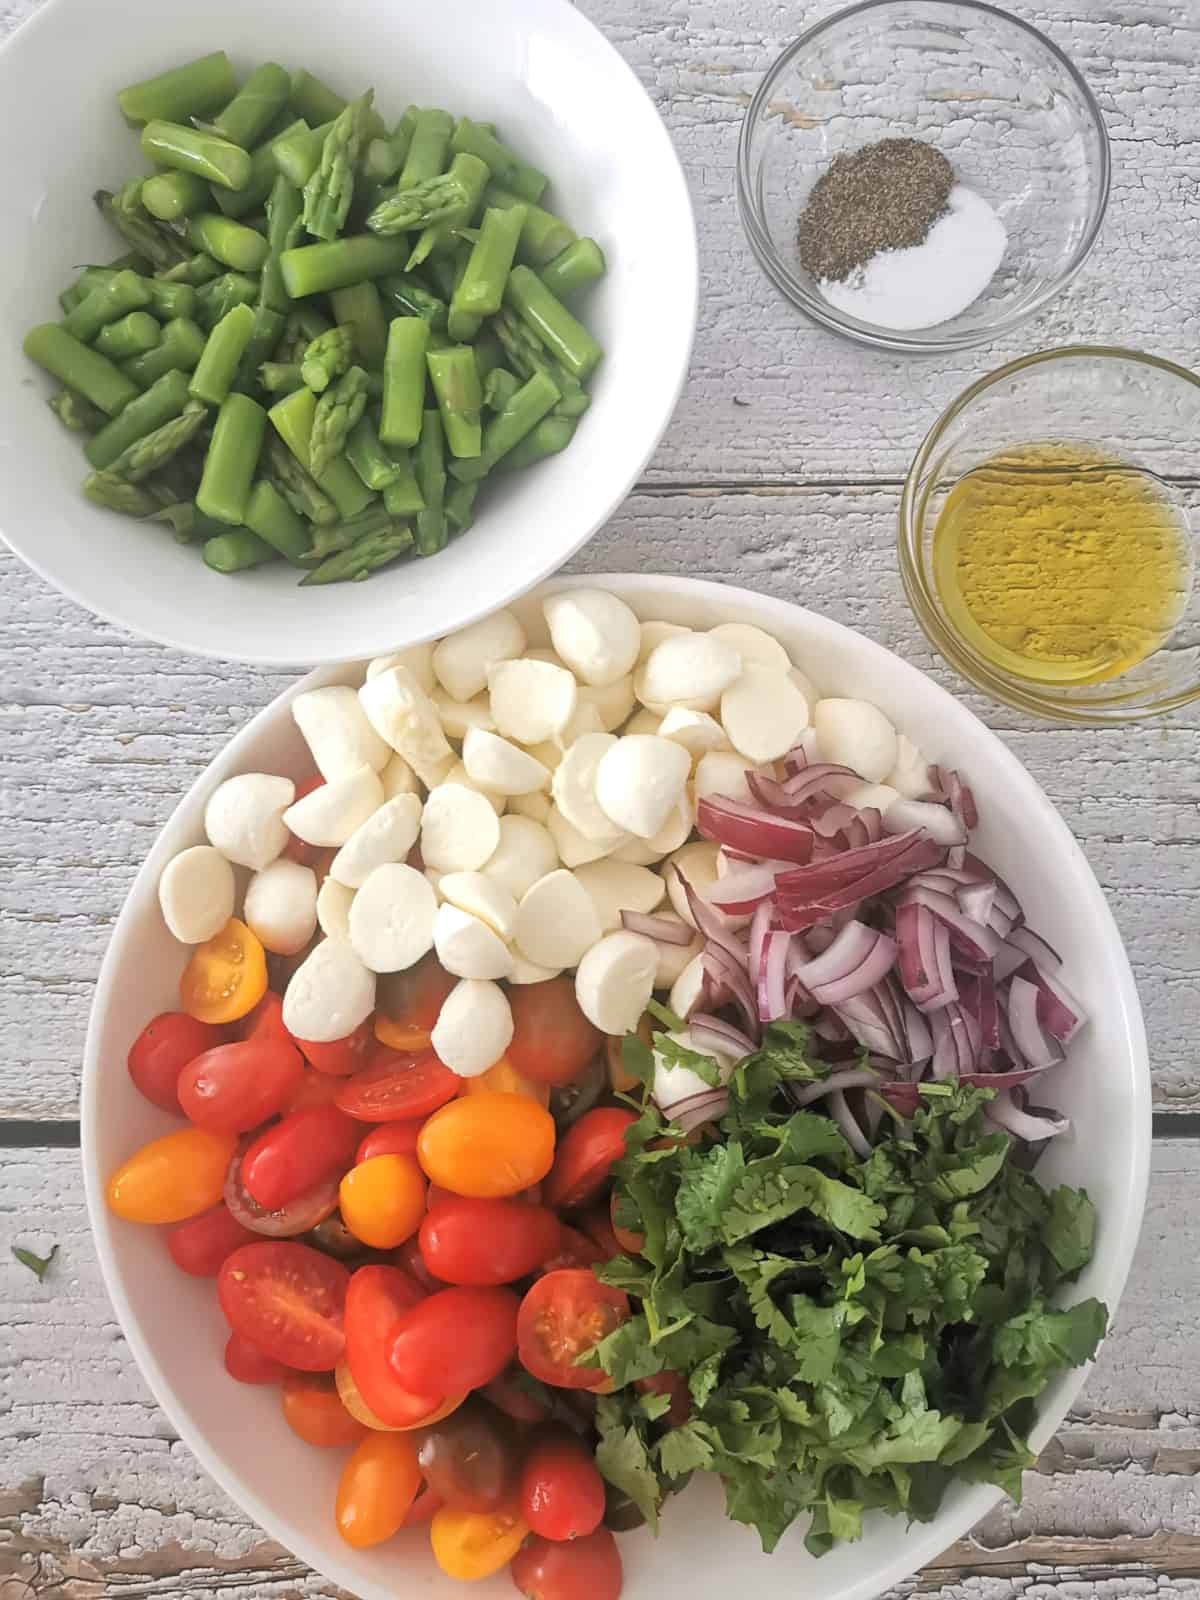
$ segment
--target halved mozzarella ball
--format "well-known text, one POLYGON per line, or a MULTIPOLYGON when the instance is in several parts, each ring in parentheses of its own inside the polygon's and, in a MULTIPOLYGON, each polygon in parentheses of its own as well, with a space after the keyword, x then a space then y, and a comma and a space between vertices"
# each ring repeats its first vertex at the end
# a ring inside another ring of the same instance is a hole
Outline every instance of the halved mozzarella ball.
POLYGON ((564 730, 576 711, 578 696, 577 684, 572 674, 563 668, 544 661, 527 658, 523 660, 506 660, 490 669, 488 676, 491 709, 497 732, 523 745, 534 745, 554 738, 564 730))
MULTIPOLYGON (((662 941, 655 941, 657 960, 654 982, 655 990, 669 990, 692 961, 702 954, 705 946, 704 938, 698 932, 688 944, 681 945, 662 941)), ((673 912, 665 911, 659 913, 665 920, 676 923, 681 927, 686 926, 673 912)))
POLYGON ((580 684, 578 691, 579 707, 592 706, 599 718, 601 731, 616 732, 634 712, 636 705, 632 674, 625 674, 607 686, 599 687, 580 684))
POLYGON ((434 947, 439 961, 445 970, 458 977, 481 979, 499 979, 507 976, 512 964, 512 956, 508 946, 485 921, 448 902, 438 908, 434 922, 434 947))
POLYGON ((510 814, 500 819, 500 842, 481 870, 485 876, 496 881, 518 901, 536 881, 558 868, 559 856, 550 833, 542 823, 528 817, 510 814))
POLYGON ((536 759, 518 746, 494 733, 478 728, 468 729, 463 742, 463 762, 469 777, 482 787, 507 796, 536 792, 544 789, 550 784, 551 772, 536 759))
POLYGON ((175 938, 185 944, 200 944, 211 938, 222 929, 234 913, 236 886, 234 870, 227 857, 211 845, 198 845, 182 851, 170 861, 160 877, 158 888, 160 906, 168 929, 175 938))
POLYGON ((883 782, 895 767, 898 753, 898 742, 895 730, 886 716, 871 703, 856 699, 828 698, 818 702, 812 714, 818 749, 821 760, 848 766, 869 784, 883 782))
POLYGON ((428 641, 380 656, 370 661, 366 670, 366 679, 370 680, 397 666, 406 668, 426 694, 431 694, 435 685, 433 666, 434 641, 428 641))
POLYGON ((421 852, 426 865, 440 871, 470 871, 482 868, 494 852, 500 840, 499 820, 490 799, 477 790, 458 783, 445 783, 431 790, 424 807, 421 830, 421 852))
POLYGON ((713 752, 702 756, 695 770, 694 784, 697 801, 704 798, 726 798, 743 803, 752 803, 753 797, 746 780, 746 773, 756 770, 756 764, 730 752, 713 752))
POLYGON ((561 731, 556 737, 556 741, 564 750, 584 735, 605 732, 603 720, 596 705, 579 698, 575 712, 561 731))
POLYGON ((512 797, 509 803, 508 811, 548 826, 549 819, 553 809, 549 795, 540 792, 532 794, 512 797))
POLYGON ((670 709, 662 719, 657 731, 659 737, 670 739, 684 747, 695 762, 710 751, 729 750, 729 741, 720 723, 707 713, 677 706, 670 709))
POLYGON ((469 701, 487 687, 489 671, 499 663, 519 658, 526 647, 525 633, 512 611, 501 610, 441 639, 433 651, 433 669, 437 679, 452 700, 469 701))
POLYGON ((387 763, 392 750, 367 720, 356 689, 343 685, 332 685, 301 693, 292 702, 293 717, 308 746, 321 776, 328 782, 346 776, 364 764, 379 772, 387 763))
POLYGON ((250 772, 236 776, 219 785, 207 801, 204 817, 205 830, 210 843, 229 861, 260 871, 283 852, 289 840, 289 829, 283 815, 293 803, 296 788, 289 778, 250 772))
POLYGON ((591 897, 603 932, 615 931, 622 926, 621 911, 626 910, 646 914, 653 912, 663 899, 666 887, 660 876, 644 867, 611 859, 602 859, 576 868, 576 877, 591 897))
POLYGON ((526 747, 528 753, 551 773, 561 763, 565 749, 558 739, 542 742, 526 747))
POLYGON ((380 773, 385 802, 402 795, 417 794, 419 789, 419 783, 415 773, 406 760, 400 754, 393 754, 380 773))
POLYGON ((809 724, 810 708, 804 696, 788 674, 768 667, 750 664, 721 698, 720 717, 726 733, 735 750, 752 762, 760 764, 777 759, 791 750, 809 724))
POLYGON ((431 1043, 439 1059, 460 1077, 479 1076, 500 1060, 511 1043, 514 1030, 511 1008, 505 995, 495 982, 464 979, 457 984, 444 1001, 431 1034, 431 1043))
POLYGON ((652 940, 635 933, 620 931, 607 934, 586 952, 579 964, 575 982, 576 997, 583 1014, 602 1032, 618 1036, 635 1030, 652 996, 658 959, 656 946, 652 940))
POLYGON ((514 930, 515 941, 520 953, 528 960, 545 967, 573 967, 600 936, 599 920, 589 895, 570 870, 557 869, 527 889, 518 906, 514 930))
POLYGON ((267 950, 277 955, 294 955, 309 944, 317 925, 317 884, 315 875, 311 868, 280 857, 252 878, 244 894, 244 921, 267 950))
POLYGON ((584 588, 551 594, 543 603, 543 610, 555 650, 564 663, 583 683, 601 687, 611 684, 630 673, 637 661, 641 642, 640 625, 636 616, 626 603, 603 589, 584 588))
POLYGON ((547 968, 527 960, 517 952, 514 956, 513 965, 508 975, 507 982, 511 985, 532 985, 550 980, 560 975, 561 968, 547 968))
POLYGON ((483 795, 490 803, 494 812, 498 817, 503 815, 507 809, 508 797, 493 790, 486 789, 471 778, 462 760, 456 762, 442 774, 439 786, 449 784, 462 786, 483 795))
POLYGON ((377 866, 356 893, 348 914, 350 943, 365 966, 373 972, 405 971, 428 953, 433 943, 433 930, 437 907, 435 892, 421 872, 400 862, 377 866))
POLYGON ((931 785, 928 764, 920 750, 905 735, 897 735, 897 750, 895 762, 885 781, 903 797, 918 799, 930 793, 931 785))
POLYGON ((316 912, 318 924, 327 938, 349 941, 349 914, 355 891, 327 875, 318 892, 316 902, 316 912))
POLYGON ((615 833, 600 840, 590 839, 571 824, 556 805, 551 805, 546 820, 546 825, 557 853, 564 866, 572 868, 601 859, 611 853, 627 835, 615 833))
POLYGON ((900 797, 899 792, 888 784, 861 784, 843 796, 843 803, 859 809, 876 808, 883 814, 900 797))
POLYGON ((481 694, 466 702, 453 701, 441 688, 436 688, 431 698, 440 718, 443 730, 449 739, 462 741, 470 729, 493 731, 495 726, 487 696, 481 694))
POLYGON ((738 623, 722 623, 710 630, 710 636, 718 638, 738 651, 744 666, 754 664, 766 666, 785 673, 791 670, 791 662, 786 650, 777 640, 763 630, 753 625, 738 623))
POLYGON ((695 807, 691 792, 686 789, 678 804, 672 811, 658 833, 648 840, 632 837, 612 853, 615 859, 645 866, 653 865, 685 843, 694 827, 695 807))
POLYGON ((704 969, 703 952, 691 958, 675 980, 670 991, 669 1006, 676 1016, 686 1021, 695 1011, 704 1009, 704 969))
POLYGON ((405 794, 385 802, 361 824, 341 847, 329 867, 329 876, 351 889, 357 889, 377 866, 405 860, 417 839, 421 826, 422 804, 417 795, 405 794))
POLYGON ((718 878, 719 845, 706 839, 687 843, 673 853, 663 870, 667 894, 676 913, 692 928, 696 926, 679 874, 683 874, 694 891, 703 897, 706 891, 718 878))
POLYGON ((318 944, 292 976, 283 997, 282 1018, 284 1026, 294 1037, 317 1042, 330 1042, 348 1037, 374 1010, 376 985, 375 973, 367 968, 349 943, 327 939, 318 944))
POLYGON ((446 738, 434 703, 407 667, 396 666, 369 679, 358 692, 366 716, 377 733, 408 762, 420 780, 428 786, 435 780, 438 768, 453 761, 453 753, 446 738))
POLYGON ((437 887, 441 898, 450 905, 484 922, 504 941, 512 939, 516 910, 516 898, 502 882, 484 872, 442 873, 437 887))
POLYGON ((555 805, 569 824, 586 838, 601 845, 612 846, 618 842, 624 830, 616 826, 601 807, 596 796, 597 773, 601 760, 618 742, 615 735, 594 731, 577 739, 565 751, 563 759, 553 773, 551 789, 555 805))
POLYGON ((683 796, 691 768, 690 756, 683 747, 669 740, 654 736, 625 735, 620 738, 603 754, 596 769, 595 796, 603 812, 616 827, 644 839, 650 839, 662 828, 683 796))
POLYGON ((630 716, 621 731, 625 735, 657 735, 663 719, 663 714, 641 707, 630 716))
POLYGON ((692 632, 687 627, 669 622, 653 620, 641 623, 638 664, 643 664, 655 648, 666 639, 692 632))
POLYGON ((363 765, 352 772, 318 787, 290 806, 284 814, 284 821, 291 832, 308 844, 319 847, 339 847, 383 804, 383 790, 380 778, 370 767, 363 765))
POLYGON ((788 675, 803 695, 811 711, 821 697, 811 679, 802 669, 792 666, 788 675))
POLYGON ((638 699, 649 708, 666 710, 675 705, 695 710, 713 711, 719 703, 722 695, 738 678, 742 671, 742 660, 737 650, 712 634, 690 633, 664 639, 650 654, 640 669, 635 683, 638 699))

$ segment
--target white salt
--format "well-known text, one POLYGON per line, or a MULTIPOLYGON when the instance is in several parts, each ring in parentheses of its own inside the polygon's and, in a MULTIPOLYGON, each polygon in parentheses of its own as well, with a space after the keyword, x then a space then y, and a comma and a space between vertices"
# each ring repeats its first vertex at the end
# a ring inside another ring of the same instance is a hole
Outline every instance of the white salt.
POLYGON ((989 203, 975 191, 959 183, 949 192, 948 209, 933 225, 924 241, 916 247, 881 251, 843 280, 822 280, 818 286, 824 298, 837 309, 860 320, 900 331, 934 326, 954 318, 976 300, 994 276, 1006 248, 1007 236, 1003 223, 989 203))

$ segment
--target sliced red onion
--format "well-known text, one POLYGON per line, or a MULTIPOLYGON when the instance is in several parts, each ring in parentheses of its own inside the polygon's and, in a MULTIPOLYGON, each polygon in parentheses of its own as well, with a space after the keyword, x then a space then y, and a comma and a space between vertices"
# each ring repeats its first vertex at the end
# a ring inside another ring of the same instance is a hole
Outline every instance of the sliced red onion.
POLYGON ((786 992, 787 960, 790 937, 786 932, 774 931, 767 934, 763 945, 761 962, 756 988, 756 1002, 759 1019, 764 1023, 785 1018, 789 1013, 786 992))
POLYGON ((888 935, 851 919, 822 954, 794 968, 794 973, 814 998, 824 1004, 835 1004, 874 988, 890 971, 896 956, 896 944, 888 935))
POLYGON ((871 1147, 860 1126, 847 1104, 843 1092, 839 1089, 831 1092, 828 1098, 828 1108, 831 1116, 853 1151, 862 1159, 866 1159, 871 1154, 871 1147))
POLYGON ((1001 1047, 998 1004, 994 980, 990 973, 964 974, 959 985, 962 1004, 978 1019, 984 1048, 995 1050, 1001 1047))
POLYGON ((1004 942, 991 929, 965 915, 954 898, 936 891, 920 887, 912 890, 904 890, 902 904, 915 904, 927 906, 949 929, 955 950, 969 961, 983 962, 989 967, 1004 942))
POLYGON ((926 1019, 909 1001, 905 1001, 903 1009, 903 1029, 908 1048, 907 1053, 908 1060, 915 1065, 928 1061, 933 1053, 933 1042, 931 1028, 926 1019))
POLYGON ((794 1105, 800 1109, 815 1103, 831 1093, 856 1088, 879 1088, 882 1076, 868 1067, 837 1070, 821 1081, 802 1086, 794 1083, 789 1086, 788 1092, 794 1105))
POLYGON ((716 800, 706 797, 700 801, 697 813, 697 829, 704 837, 735 848, 754 851, 760 857, 775 857, 795 863, 807 863, 812 857, 813 831, 806 825, 755 807, 727 800, 716 800))
POLYGON ((813 762, 785 780, 783 787, 787 794, 789 805, 820 797, 843 798, 863 783, 862 777, 849 768, 840 764, 813 762))
POLYGON ((750 984, 745 965, 733 957, 725 947, 714 944, 705 951, 703 959, 705 971, 711 978, 711 994, 706 994, 706 1003, 713 1008, 729 1001, 736 1005, 745 1020, 748 1031, 757 1038, 761 1029, 754 990, 750 984))
POLYGON ((853 1036, 866 1050, 894 1061, 900 1059, 902 1048, 900 1042, 889 1025, 875 996, 871 994, 860 994, 831 1007, 853 1036))
POLYGON ((964 844, 967 839, 967 832, 961 821, 943 806, 925 801, 911 800, 902 797, 891 804, 883 818, 883 831, 890 835, 902 834, 914 829, 922 829, 939 844, 947 847, 964 844))
POLYGON ((928 906, 909 901, 896 909, 896 932, 899 959, 898 966, 901 983, 915 1005, 925 1011, 937 1010, 958 998, 958 990, 951 960, 949 929, 928 906))
POLYGON ((979 1069, 981 1050, 981 1034, 978 1020, 963 1007, 955 1003, 929 1016, 934 1046, 932 1074, 935 1080, 963 1076, 979 1069))
MULTIPOLYGON (((828 948, 834 941, 837 931, 829 922, 808 929, 803 936, 804 943, 812 956, 818 955, 828 948)), ((801 951, 800 938, 796 938, 795 945, 796 951, 801 951)), ((805 959, 802 952, 797 957, 798 962, 805 959)))
POLYGON ((1037 1010, 1038 1020, 1042 1028, 1054 1038, 1064 1044, 1070 1041, 1087 1019, 1085 1011, 1080 1003, 1062 981, 1057 973, 1050 975, 1032 961, 1026 961, 1018 971, 1017 976, 1035 985, 1039 990, 1037 1010))
POLYGON ((813 1019, 812 1027, 817 1036, 831 1043, 844 1043, 852 1038, 849 1030, 838 1016, 833 1011, 825 1011, 813 1019))
POLYGON ((982 1071, 963 1074, 963 1081, 980 1088, 993 1088, 998 1090, 1015 1087, 1041 1075, 1049 1068, 1025 1068, 999 1072, 982 1071))
POLYGON ((676 866, 677 879, 684 889, 696 927, 709 943, 725 951, 734 963, 744 972, 747 964, 747 950, 720 912, 693 888, 683 872, 676 866))
POLYGON ((755 910, 750 924, 749 935, 748 970, 751 984, 757 986, 763 961, 764 943, 773 926, 774 907, 771 901, 765 901, 755 910))
POLYGON ((1018 1107, 1013 1099, 1011 1089, 1000 1090, 994 1101, 985 1106, 985 1115, 1017 1137, 1027 1142, 1038 1142, 1068 1132, 1071 1122, 1065 1117, 1050 1115, 1036 1115, 1018 1107))
POLYGON ((1037 985, 1019 976, 1013 976, 1009 983, 1006 1001, 1007 1018, 1013 1040, 1021 1057, 1017 1064, 1035 1068, 1053 1065, 1063 1057, 1057 1043, 1046 1038, 1038 1018, 1038 1004, 1040 991, 1037 985))
POLYGON ((971 920, 992 928, 1000 934, 1007 930, 996 929, 992 921, 997 888, 994 883, 976 883, 958 888, 955 898, 960 908, 971 920))
POLYGON ((622 926, 625 930, 643 935, 659 943, 677 946, 689 945, 696 933, 685 923, 668 918, 625 909, 621 911, 622 926))
POLYGON ((758 1045, 743 1032, 725 1020, 707 1013, 693 1013, 688 1022, 688 1031, 696 1048, 701 1051, 716 1051, 733 1056, 739 1060, 755 1051, 758 1045))
POLYGON ((710 885, 707 890, 707 899, 726 914, 738 916, 751 914, 765 903, 769 904, 775 892, 776 872, 766 865, 756 864, 730 872, 710 885))
POLYGON ((1026 955, 1044 972, 1057 972, 1062 964, 1061 956, 1044 938, 1025 925, 1013 930, 1008 937, 1007 942, 1026 955))

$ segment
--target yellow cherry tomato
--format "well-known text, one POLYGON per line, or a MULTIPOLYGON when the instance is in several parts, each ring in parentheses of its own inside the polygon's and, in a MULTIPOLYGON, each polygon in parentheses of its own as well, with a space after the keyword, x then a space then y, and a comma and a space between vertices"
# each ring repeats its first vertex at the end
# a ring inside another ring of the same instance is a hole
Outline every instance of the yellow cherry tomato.
POLYGON ((335 1516, 340 1536, 354 1548, 366 1548, 392 1537, 400 1529, 422 1483, 415 1442, 401 1433, 375 1432, 360 1441, 347 1461, 341 1475, 336 1493, 335 1516))
POLYGON ((214 1207, 221 1200, 227 1172, 238 1143, 236 1135, 222 1135, 191 1127, 164 1136, 142 1147, 116 1170, 109 1181, 106 1198, 110 1209, 124 1220, 165 1225, 186 1220, 214 1207))
POLYGON ((529 1530, 515 1501, 485 1512, 475 1512, 450 1506, 442 1506, 434 1513, 430 1527, 432 1551, 439 1566, 451 1578, 469 1581, 483 1579, 502 1569, 516 1554, 529 1530))
POLYGON ((354 1381, 346 1361, 341 1361, 335 1369, 335 1381, 338 1394, 344 1407, 355 1419, 374 1431, 390 1433, 402 1433, 429 1426, 449 1415, 461 1405, 466 1397, 465 1393, 450 1397, 434 1411, 408 1427, 399 1427, 385 1423, 368 1407, 354 1381))
POLYGON ((549 1112, 535 1101, 520 1094, 487 1092, 459 1097, 429 1116, 418 1137, 417 1152, 422 1169, 433 1183, 456 1194, 477 1198, 499 1198, 515 1195, 541 1181, 554 1162, 555 1124, 549 1112))
POLYGON ((391 1249, 400 1245, 417 1231, 425 1215, 427 1183, 414 1157, 402 1154, 382 1154, 357 1164, 346 1173, 339 1186, 339 1202, 342 1219, 350 1232, 367 1245, 377 1249, 391 1249))
POLYGON ((520 1074, 505 1057, 501 1057, 494 1065, 478 1076, 467 1078, 465 1082, 467 1094, 494 1093, 510 1093, 527 1096, 544 1107, 549 1106, 550 1088, 549 1083, 539 1083, 520 1074))
POLYGON ((194 949, 180 980, 181 1007, 196 1019, 209 1024, 226 1024, 246 1016, 261 1000, 267 988, 267 973, 264 947, 253 932, 240 920, 232 917, 218 934, 194 949))
POLYGON ((374 1033, 377 1041, 389 1048, 404 1053, 411 1053, 429 1048, 431 1036, 428 1031, 401 1023, 395 1023, 385 1016, 378 1015, 374 1023, 374 1033))

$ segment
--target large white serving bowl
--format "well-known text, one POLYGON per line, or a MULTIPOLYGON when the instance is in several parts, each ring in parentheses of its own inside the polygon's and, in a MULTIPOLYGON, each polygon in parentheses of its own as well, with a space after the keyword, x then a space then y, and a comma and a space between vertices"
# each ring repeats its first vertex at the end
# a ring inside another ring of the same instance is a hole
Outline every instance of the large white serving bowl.
MULTIPOLYGON (((162 832, 130 892, 103 964, 90 1026, 83 1083, 82 1138, 89 1205, 100 1260, 123 1327, 150 1386, 188 1444, 217 1481, 268 1532, 333 1581, 366 1600, 391 1600, 402 1592, 448 1600, 462 1589, 434 1569, 426 1538, 414 1531, 370 1552, 353 1552, 339 1540, 331 1515, 340 1455, 307 1449, 284 1426, 273 1390, 233 1389, 220 1363, 226 1330, 210 1283, 185 1278, 172 1268, 157 1230, 121 1223, 106 1213, 104 1177, 139 1144, 179 1124, 139 1098, 123 1066, 130 1043, 153 1013, 173 1006, 185 952, 168 936, 155 898, 159 873, 175 852, 201 840, 205 798, 228 776, 253 769, 307 777, 311 764, 288 710, 297 692, 330 682, 361 681, 358 667, 314 671, 254 718, 192 787, 162 832)), ((1086 1186, 1099 1210, 1096 1254, 1074 1292, 1116 1306, 1131 1261, 1143 1211, 1149 1161, 1150 1099, 1146 1042, 1132 975, 1109 909, 1079 847, 1041 789, 999 739, 927 676, 856 632, 796 606, 732 587, 680 578, 621 576, 558 579, 538 592, 583 585, 608 588, 642 616, 704 627, 727 621, 753 622, 778 637, 823 692, 863 697, 879 705, 935 761, 960 768, 980 801, 976 849, 1013 885, 1031 922, 1064 954, 1064 978, 1089 1010, 1090 1022, 1072 1045, 1069 1064, 1047 1075, 1037 1097, 1069 1113, 1074 1129, 1051 1144, 1037 1170, 1040 1179, 1086 1186)), ((951 1493, 935 1521, 907 1529, 896 1519, 872 1518, 863 1539, 814 1562, 795 1530, 772 1557, 762 1556, 753 1533, 725 1521, 716 1484, 707 1480, 668 1505, 662 1536, 622 1535, 627 1600, 722 1600, 743 1590, 769 1600, 819 1593, 823 1600, 871 1600, 945 1549, 1000 1499, 993 1487, 964 1487, 951 1493)), ((1085 1379, 1081 1370, 1053 1382, 1042 1398, 1032 1444, 1038 1449, 1050 1438, 1085 1379)), ((473 1591, 489 1600, 513 1594, 504 1573, 473 1591)), ((520 610, 537 615, 535 595, 520 610)))
POLYGON ((271 664, 347 660, 451 630, 512 598, 556 570, 601 525, 632 487, 667 425, 687 372, 698 301, 695 227, 685 180, 667 132, 632 71, 590 22, 565 0, 207 0, 196 7, 151 0, 50 0, 0 51, 0 147, 11 153, 4 170, 4 249, 0 253, 0 532, 34 569, 80 604, 127 629, 194 653, 271 664), (475 528, 434 559, 408 563, 359 583, 300 589, 295 570, 278 563, 231 578, 206 569, 197 549, 177 546, 169 529, 124 518, 86 503, 79 490, 86 469, 78 437, 67 432, 43 403, 54 387, 21 353, 27 328, 62 315, 55 296, 74 279, 77 264, 114 259, 124 248, 90 203, 93 191, 145 170, 135 133, 124 127, 114 97, 120 86, 223 46, 241 73, 266 59, 309 68, 350 94, 373 84, 383 113, 396 118, 410 100, 497 123, 503 138, 550 174, 546 203, 603 246, 610 270, 575 307, 606 350, 593 385, 594 400, 567 452, 485 489, 475 528))

